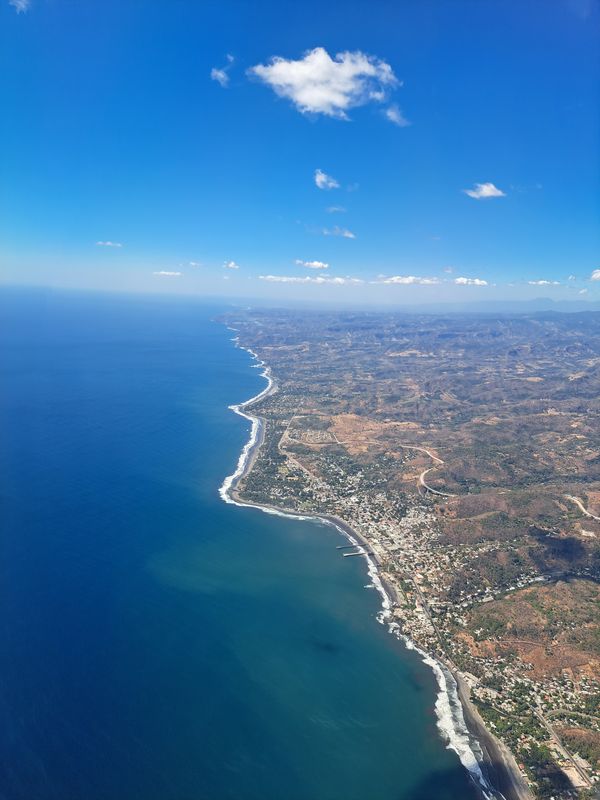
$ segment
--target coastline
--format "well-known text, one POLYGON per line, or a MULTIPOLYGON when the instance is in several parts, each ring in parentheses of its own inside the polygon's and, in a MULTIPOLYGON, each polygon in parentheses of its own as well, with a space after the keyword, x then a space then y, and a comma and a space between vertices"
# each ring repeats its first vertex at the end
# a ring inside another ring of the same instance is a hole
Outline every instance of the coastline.
POLYGON ((471 700, 468 683, 457 668, 424 651, 402 633, 398 624, 393 620, 392 609, 397 599, 395 588, 381 576, 376 557, 368 554, 370 547, 368 542, 344 520, 333 515, 317 514, 306 515, 274 506, 243 502, 238 491, 239 484, 252 469, 265 436, 265 420, 248 412, 252 405, 277 391, 278 387, 268 366, 254 351, 241 345, 237 335, 232 338, 237 347, 246 351, 257 361, 254 367, 262 369, 261 376, 267 380, 267 386, 255 396, 243 402, 229 406, 230 410, 251 422, 250 436, 243 448, 234 472, 225 478, 218 492, 224 502, 241 507, 255 508, 269 514, 306 521, 317 521, 334 527, 353 544, 364 549, 370 579, 382 598, 382 608, 377 619, 409 649, 415 650, 433 671, 438 687, 435 709, 438 729, 447 747, 456 753, 484 800, 531 800, 532 795, 523 778, 512 753, 489 730, 471 700))

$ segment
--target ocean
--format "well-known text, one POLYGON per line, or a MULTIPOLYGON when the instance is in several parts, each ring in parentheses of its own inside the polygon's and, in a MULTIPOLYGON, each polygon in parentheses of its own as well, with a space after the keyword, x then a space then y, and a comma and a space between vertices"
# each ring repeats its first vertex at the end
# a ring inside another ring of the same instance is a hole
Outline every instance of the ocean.
POLYGON ((322 523, 282 518, 224 503, 218 493, 224 478, 234 472, 251 424, 228 408, 260 392, 266 383, 248 353, 234 346, 231 332, 215 320, 225 307, 180 299, 6 289, 1 292, 0 405, 0 799, 7 800, 472 800, 477 796, 467 772, 439 734, 434 708, 438 688, 431 669, 376 620, 382 605, 361 558, 343 559, 335 546, 345 542, 336 530, 322 523))

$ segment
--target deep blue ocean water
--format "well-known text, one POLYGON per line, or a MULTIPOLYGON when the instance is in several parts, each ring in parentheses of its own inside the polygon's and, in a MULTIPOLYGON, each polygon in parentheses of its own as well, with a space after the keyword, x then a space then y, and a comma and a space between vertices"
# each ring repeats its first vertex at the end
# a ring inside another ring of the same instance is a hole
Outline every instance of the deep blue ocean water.
POLYGON ((233 471, 250 426, 226 407, 255 394, 265 385, 248 354, 233 347, 228 330, 212 320, 221 309, 181 300, 5 290, 0 295, 1 328, 0 453, 0 797, 9 800, 466 800, 474 797, 467 774, 438 736, 433 709, 436 689, 431 671, 375 621, 381 598, 370 589, 362 559, 343 559, 335 548, 342 540, 335 530, 320 524, 287 520, 222 503, 217 487, 233 471))

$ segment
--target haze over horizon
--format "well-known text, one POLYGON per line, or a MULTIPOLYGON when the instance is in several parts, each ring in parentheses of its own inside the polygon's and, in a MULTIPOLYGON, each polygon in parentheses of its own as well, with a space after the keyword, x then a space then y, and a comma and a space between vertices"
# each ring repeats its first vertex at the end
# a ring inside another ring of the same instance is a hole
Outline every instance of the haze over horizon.
POLYGON ((285 7, 273 2, 169 3, 159 0, 150 7, 136 1, 75 4, 61 0, 1 0, 0 41, 4 61, 0 93, 6 119, 2 138, 1 253, 3 284, 263 299, 273 302, 422 304, 530 300, 544 296, 556 301, 600 301, 599 90, 600 5, 592 0, 552 0, 506 5, 495 0, 373 4, 367 17, 363 3, 344 3, 343 10, 311 2, 285 7))

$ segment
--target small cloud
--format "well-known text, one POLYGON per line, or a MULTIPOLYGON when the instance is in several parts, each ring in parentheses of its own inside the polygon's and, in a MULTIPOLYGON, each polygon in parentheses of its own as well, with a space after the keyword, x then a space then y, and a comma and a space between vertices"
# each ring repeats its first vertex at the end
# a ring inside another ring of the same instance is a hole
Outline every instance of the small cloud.
POLYGON ((9 0, 9 5, 15 8, 18 14, 26 12, 30 6, 30 0, 9 0))
POLYGON ((585 288, 578 291, 578 294, 583 295, 588 293, 588 289, 586 288, 585 288))
POLYGON ((226 88, 228 86, 230 79, 228 74, 224 69, 216 68, 212 68, 210 74, 211 79, 219 83, 222 88, 226 88))
POLYGON ((286 59, 278 56, 272 57, 269 63, 256 65, 248 70, 248 74, 264 82, 280 97, 289 99, 300 113, 320 114, 344 120, 348 119, 347 110, 373 102, 379 103, 385 101, 389 90, 401 85, 389 64, 377 58, 358 51, 337 53, 333 59, 322 46, 306 52, 300 60, 286 59))
POLYGON ((379 284, 414 285, 436 285, 440 283, 439 279, 434 277, 432 278, 409 275, 410 276, 393 276, 389 277, 379 276, 377 280, 370 282, 372 283, 379 284))
POLYGON ((559 281, 548 280, 546 279, 539 280, 529 280, 528 283, 530 285, 545 286, 556 285, 560 285, 559 281))
POLYGON ((448 274, 452 274, 454 270, 453 269, 451 266, 446 266, 443 271, 448 274))
POLYGON ((179 277, 183 275, 183 273, 179 271, 172 271, 162 270, 153 272, 153 275, 157 276, 166 277, 179 277))
POLYGON ((230 78, 228 72, 234 62, 234 56, 227 54, 228 65, 222 68, 212 67, 210 74, 211 79, 219 83, 222 88, 226 88, 229 84, 230 78))
POLYGON ((96 246, 108 247, 115 248, 122 248, 122 243, 109 241, 96 241, 96 246))
POLYGON ((234 260, 224 261, 223 266, 224 268, 232 270, 238 270, 240 267, 234 260))
POLYGON ((411 125, 410 121, 405 118, 402 112, 397 105, 394 104, 386 109, 384 113, 387 119, 397 126, 402 127, 407 127, 411 125))
POLYGON ((329 206, 326 210, 328 214, 329 213, 333 214, 334 213, 345 213, 347 209, 341 206, 329 206))
POLYGON ((193 268, 197 268, 202 266, 201 262, 191 261, 190 261, 186 263, 188 266, 193 268))
POLYGON ((334 226, 334 227, 330 229, 326 228, 322 229, 322 234, 326 236, 334 236, 351 239, 355 239, 356 235, 348 229, 342 228, 338 226, 334 226))
POLYGON ((300 277, 296 276, 262 275, 258 278, 264 281, 281 283, 304 284, 331 285, 351 285, 362 284, 365 282, 361 279, 350 277, 309 276, 300 277))
POLYGON ((568 281, 575 281, 577 280, 576 276, 571 274, 571 275, 568 276, 568 281))
POLYGON ((317 260, 309 261, 304 261, 300 259, 295 260, 296 265, 301 266, 312 269, 316 269, 321 270, 328 269, 329 265, 328 263, 322 262, 317 260))
POLYGON ((503 191, 498 188, 491 182, 485 183, 475 183, 473 189, 466 189, 462 191, 473 199, 484 199, 496 197, 505 197, 506 195, 503 191))
POLYGON ((590 276, 590 280, 595 281, 600 281, 600 268, 598 268, 593 271, 590 276))
POLYGON ((482 279, 476 278, 458 277, 453 280, 454 284, 459 285, 466 285, 485 286, 489 285, 487 281, 482 279))
POLYGON ((314 175, 314 179, 316 186, 320 189, 325 190, 329 190, 339 188, 339 183, 336 179, 319 169, 316 169, 314 175))

